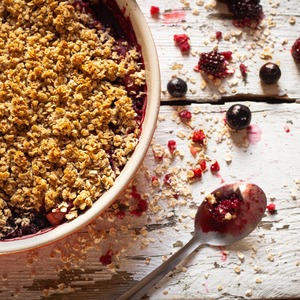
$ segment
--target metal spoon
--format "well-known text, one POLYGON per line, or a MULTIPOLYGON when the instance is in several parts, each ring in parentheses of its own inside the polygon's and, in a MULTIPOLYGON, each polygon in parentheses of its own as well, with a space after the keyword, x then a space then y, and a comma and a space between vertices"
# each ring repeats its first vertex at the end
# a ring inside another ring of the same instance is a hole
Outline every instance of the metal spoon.
POLYGON ((142 298, 148 290, 154 286, 158 282, 187 256, 201 245, 220 246, 224 246, 229 245, 249 235, 257 226, 264 215, 266 207, 266 196, 261 188, 254 184, 239 182, 240 183, 227 184, 223 185, 210 194, 220 197, 227 197, 233 194, 238 195, 242 200, 236 218, 228 221, 220 222, 214 220, 205 200, 198 208, 195 220, 195 230, 192 239, 176 253, 167 260, 142 280, 115 300, 137 300, 142 298))

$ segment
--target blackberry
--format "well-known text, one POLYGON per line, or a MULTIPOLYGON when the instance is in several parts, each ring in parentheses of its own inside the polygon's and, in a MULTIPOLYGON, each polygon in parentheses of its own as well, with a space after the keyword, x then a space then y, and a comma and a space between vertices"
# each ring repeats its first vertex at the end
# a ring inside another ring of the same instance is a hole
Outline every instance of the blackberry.
POLYGON ((231 59, 231 52, 226 52, 226 56, 222 53, 215 50, 207 53, 202 53, 200 54, 200 58, 198 64, 198 69, 206 74, 211 76, 214 78, 220 78, 224 77, 229 74, 227 68, 227 63, 228 65, 227 59, 231 59), (227 54, 230 53, 230 55, 227 54))
POLYGON ((229 11, 233 14, 234 20, 234 25, 238 27, 255 26, 257 26, 263 18, 263 9, 261 5, 259 4, 261 0, 232 0, 228 2, 228 7, 229 11))
POLYGON ((291 51, 292 55, 296 62, 300 62, 300 38, 298 38, 293 45, 291 51))

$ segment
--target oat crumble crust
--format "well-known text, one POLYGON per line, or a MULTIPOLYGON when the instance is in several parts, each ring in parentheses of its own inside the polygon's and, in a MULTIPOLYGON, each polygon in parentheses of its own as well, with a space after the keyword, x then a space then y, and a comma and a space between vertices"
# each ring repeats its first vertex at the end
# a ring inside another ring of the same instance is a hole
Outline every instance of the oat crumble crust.
POLYGON ((116 39, 100 24, 97 29, 90 28, 91 14, 77 11, 72 4, 76 1, 44 0, 2 0, 0 4, 0 240, 13 230, 9 220, 17 215, 16 224, 29 225, 35 212, 43 209, 47 212, 59 209, 70 219, 76 218, 79 212, 89 207, 112 185, 137 144, 140 132, 137 114, 133 107, 133 102, 123 84, 118 83, 120 78, 130 75, 136 85, 143 87, 145 83, 144 71, 140 62, 140 52, 135 47, 131 47, 124 57, 116 51, 116 39))

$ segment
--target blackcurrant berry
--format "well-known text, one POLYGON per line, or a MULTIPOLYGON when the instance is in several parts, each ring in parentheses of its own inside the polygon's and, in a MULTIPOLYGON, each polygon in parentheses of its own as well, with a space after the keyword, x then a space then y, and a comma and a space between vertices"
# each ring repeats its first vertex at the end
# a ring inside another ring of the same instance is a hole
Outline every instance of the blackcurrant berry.
POLYGON ((231 129, 236 130, 240 130, 245 128, 250 124, 251 120, 251 113, 250 109, 246 106, 242 104, 236 104, 234 105, 233 105, 227 110, 226 115, 226 123, 231 129))
POLYGON ((171 96, 176 97, 181 97, 185 95, 187 91, 187 83, 183 80, 180 78, 174 78, 170 80, 167 85, 167 89, 171 96))
POLYGON ((277 83, 281 76, 281 71, 278 65, 270 62, 268 62, 261 67, 259 74, 261 81, 265 83, 266 84, 273 84, 277 83))

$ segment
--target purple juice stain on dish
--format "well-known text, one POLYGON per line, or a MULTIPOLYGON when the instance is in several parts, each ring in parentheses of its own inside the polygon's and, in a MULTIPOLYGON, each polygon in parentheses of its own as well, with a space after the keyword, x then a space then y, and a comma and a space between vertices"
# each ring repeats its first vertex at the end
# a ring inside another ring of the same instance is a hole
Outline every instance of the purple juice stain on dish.
POLYGON ((259 126, 254 124, 255 125, 249 125, 246 130, 247 134, 247 138, 249 142, 249 143, 253 145, 258 143, 261 139, 262 131, 259 126))

